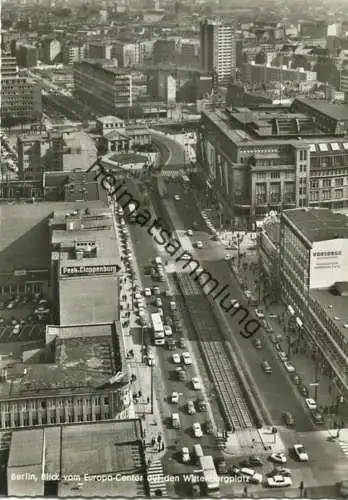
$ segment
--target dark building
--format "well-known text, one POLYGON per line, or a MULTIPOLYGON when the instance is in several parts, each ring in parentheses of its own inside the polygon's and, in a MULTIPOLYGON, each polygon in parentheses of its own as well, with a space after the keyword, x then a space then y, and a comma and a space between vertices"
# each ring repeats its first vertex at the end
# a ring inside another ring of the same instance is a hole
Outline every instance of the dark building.
POLYGON ((17 52, 17 61, 19 66, 29 68, 37 66, 38 54, 38 50, 36 47, 29 45, 20 45, 17 52))

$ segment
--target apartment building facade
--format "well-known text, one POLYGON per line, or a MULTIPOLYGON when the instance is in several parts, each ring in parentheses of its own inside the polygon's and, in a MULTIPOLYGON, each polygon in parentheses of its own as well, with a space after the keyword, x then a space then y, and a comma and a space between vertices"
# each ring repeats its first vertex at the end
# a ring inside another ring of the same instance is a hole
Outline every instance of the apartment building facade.
POLYGON ((139 41, 129 42, 117 41, 113 42, 112 55, 117 59, 119 67, 131 67, 135 65, 139 65, 143 64, 144 60, 144 45, 139 41))
POLYGON ((265 106, 261 109, 238 108, 203 112, 198 134, 198 160, 204 173, 208 189, 220 204, 227 224, 241 228, 254 227, 258 220, 262 220, 269 212, 298 207, 320 206, 335 209, 348 207, 348 141, 346 137, 347 123, 343 115, 348 111, 340 105, 328 105, 296 99, 289 107, 265 106))
POLYGON ((226 24, 218 21, 204 20, 200 26, 200 46, 201 68, 205 73, 209 74, 216 73, 219 83, 224 84, 229 82, 234 75, 236 64, 236 43, 234 35, 234 31, 232 25, 226 24))
POLYGON ((279 66, 273 66, 269 64, 257 64, 252 62, 250 63, 244 63, 242 67, 242 77, 244 82, 256 84, 265 84, 273 82, 303 82, 316 81, 317 77, 317 73, 313 71, 307 71, 302 68, 290 68, 285 65, 279 66))

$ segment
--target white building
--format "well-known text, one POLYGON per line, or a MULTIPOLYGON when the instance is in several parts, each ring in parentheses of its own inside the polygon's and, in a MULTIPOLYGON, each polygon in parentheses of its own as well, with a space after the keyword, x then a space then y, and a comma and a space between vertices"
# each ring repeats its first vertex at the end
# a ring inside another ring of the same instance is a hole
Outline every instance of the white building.
POLYGON ((234 31, 232 25, 227 24, 217 21, 206 20, 201 23, 200 32, 201 56, 201 68, 204 72, 209 73, 216 72, 219 82, 228 82, 234 73, 236 62, 236 46, 234 38, 234 31))
POLYGON ((296 334, 304 338, 314 352, 318 354, 318 361, 328 368, 338 396, 344 395, 346 401, 348 396, 348 232, 348 220, 346 216, 324 208, 284 210, 281 215, 280 242, 280 287, 282 300, 298 324, 303 325, 296 334))

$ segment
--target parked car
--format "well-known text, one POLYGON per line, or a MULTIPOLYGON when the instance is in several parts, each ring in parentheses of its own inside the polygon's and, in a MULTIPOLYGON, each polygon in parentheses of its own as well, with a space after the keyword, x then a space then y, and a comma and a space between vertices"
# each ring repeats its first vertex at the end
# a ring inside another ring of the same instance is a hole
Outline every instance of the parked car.
POLYGON ((172 393, 170 397, 170 402, 173 404, 178 404, 179 402, 179 393, 177 392, 172 392, 172 393))
POLYGON ((194 390, 201 390, 202 387, 201 386, 200 379, 199 381, 198 377, 193 377, 192 380, 192 385, 194 390))
POLYGON ((272 373, 272 369, 270 364, 266 361, 265 361, 261 363, 261 366, 264 372, 268 374, 272 373))
POLYGON ((182 461, 183 463, 187 463, 190 462, 190 457, 189 448, 187 447, 183 447, 182 450, 182 461))
POLYGON ((186 365, 192 365, 192 361, 191 356, 189 352, 183 352, 182 355, 183 363, 186 365))
POLYGON ((254 338, 254 345, 256 349, 261 349, 263 348, 263 344, 261 339, 260 338, 256 338, 255 340, 254 338))
POLYGON ((299 390, 304 397, 308 397, 309 393, 308 388, 303 384, 302 384, 298 386, 299 388, 299 390))
POLYGON ((262 309, 256 309, 255 312, 256 316, 261 319, 265 318, 264 317, 264 313, 262 309))
POLYGON ((190 415, 194 415, 196 412, 195 405, 194 407, 194 402, 192 400, 188 400, 187 403, 187 413, 190 415))
POLYGON ((289 373, 294 373, 296 370, 294 366, 291 362, 287 361, 285 361, 284 364, 284 366, 289 373))
POLYGON ((263 479, 263 478, 262 474, 256 472, 252 469, 250 469, 245 467, 240 470, 240 474, 245 477, 248 478, 248 482, 252 483, 253 484, 261 484, 263 479))
POLYGON ((174 364, 180 364, 181 361, 180 356, 178 353, 174 353, 171 355, 171 359, 174 364))
POLYGON ((211 421, 207 421, 209 422, 206 422, 205 426, 206 434, 210 435, 213 434, 214 434, 214 427, 211 421))
POLYGON ((301 383, 301 379, 299 375, 295 373, 293 373, 291 377, 293 381, 295 384, 296 385, 300 385, 301 383))
POLYGON ((251 455, 253 456, 250 456, 241 462, 240 465, 242 467, 249 467, 262 466, 263 464, 262 460, 258 457, 251 455))
POLYGON ((185 370, 181 367, 177 367, 176 369, 176 373, 178 380, 182 382, 186 382, 187 378, 187 376, 185 370))
POLYGON ((280 359, 282 362, 286 362, 288 358, 287 359, 287 354, 283 351, 278 351, 278 355, 280 359))
POLYGON ((282 466, 276 466, 273 470, 268 473, 267 476, 270 477, 277 475, 280 475, 288 477, 292 477, 292 473, 290 469, 282 466))

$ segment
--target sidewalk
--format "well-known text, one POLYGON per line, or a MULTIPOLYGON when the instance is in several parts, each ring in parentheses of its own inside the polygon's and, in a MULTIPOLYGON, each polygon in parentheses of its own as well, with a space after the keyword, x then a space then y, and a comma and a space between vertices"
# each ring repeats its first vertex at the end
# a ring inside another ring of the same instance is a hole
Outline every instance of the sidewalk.
MULTIPOLYGON (((129 412, 129 417, 132 418, 138 417, 142 419, 142 424, 144 433, 145 455, 148 463, 162 458, 166 452, 166 446, 164 446, 164 450, 158 451, 160 447, 157 442, 153 447, 151 441, 161 435, 161 444, 166 445, 162 421, 157 400, 155 383, 151 383, 151 368, 142 361, 141 344, 135 342, 135 338, 139 333, 140 327, 138 321, 139 317, 133 300, 134 294, 134 286, 142 290, 140 272, 136 261, 130 238, 128 234, 128 239, 129 243, 128 248, 132 249, 132 259, 131 266, 134 270, 135 276, 133 280, 126 271, 121 279, 120 294, 120 320, 126 352, 132 351, 134 355, 129 357, 128 362, 129 373, 135 379, 131 384, 131 389, 133 398, 132 407, 129 412), (151 406, 151 384, 153 387, 153 401, 151 406)), ((120 225, 117 216, 115 216, 115 228, 118 239, 120 242, 120 225)), ((124 247, 120 244, 121 256, 125 257, 124 247)))

